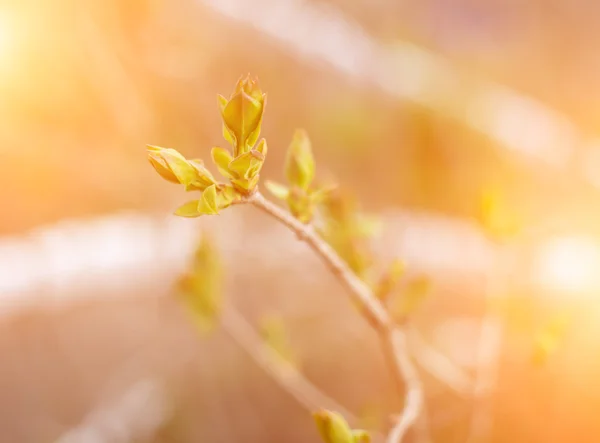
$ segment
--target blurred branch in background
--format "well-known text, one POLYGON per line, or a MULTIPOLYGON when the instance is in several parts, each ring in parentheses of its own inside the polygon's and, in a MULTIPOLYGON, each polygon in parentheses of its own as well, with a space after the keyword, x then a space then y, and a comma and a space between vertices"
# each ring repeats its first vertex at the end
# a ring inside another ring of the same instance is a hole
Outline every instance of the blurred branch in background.
POLYGON ((111 403, 103 405, 92 411, 88 415, 78 427, 69 431, 57 439, 57 443, 107 442, 116 443, 129 443, 133 441, 144 441, 150 439, 169 417, 166 396, 160 383, 153 379, 137 381, 119 397, 111 403))

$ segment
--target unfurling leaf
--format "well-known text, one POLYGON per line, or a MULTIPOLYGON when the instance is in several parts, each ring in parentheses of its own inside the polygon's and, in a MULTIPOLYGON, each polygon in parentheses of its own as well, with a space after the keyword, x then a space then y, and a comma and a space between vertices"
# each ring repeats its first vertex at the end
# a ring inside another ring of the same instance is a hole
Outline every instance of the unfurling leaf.
POLYGON ((162 177, 171 182, 179 183, 185 186, 186 190, 203 190, 216 183, 212 175, 204 166, 201 160, 188 160, 176 150, 169 148, 164 148, 153 146, 147 146, 149 161, 155 169, 162 177))
POLYGON ((220 259, 215 248, 210 242, 207 235, 203 235, 194 255, 189 271, 179 279, 177 286, 177 293, 190 313, 197 327, 203 332, 208 332, 214 327, 221 309, 221 287, 222 271, 220 259))
POLYGON ((286 176, 291 186, 296 186, 306 191, 310 185, 315 175, 315 163, 312 153, 311 144, 307 134, 304 130, 296 130, 291 143, 288 149, 285 167, 286 176))
POLYGON ((219 95, 219 104, 224 124, 224 137, 233 144, 234 150, 234 158, 249 151, 254 145, 258 139, 266 100, 266 95, 261 90, 258 84, 257 80, 253 80, 248 76, 239 79, 235 89, 229 100, 219 95))
POLYGON ((217 147, 212 147, 211 154, 213 162, 217 167, 219 171, 223 176, 227 178, 231 178, 232 176, 228 166, 233 159, 231 153, 227 150, 223 148, 217 147))
POLYGON ((201 214, 206 215, 215 215, 219 213, 219 210, 217 200, 217 193, 216 186, 212 185, 203 192, 198 206, 198 210, 201 214))

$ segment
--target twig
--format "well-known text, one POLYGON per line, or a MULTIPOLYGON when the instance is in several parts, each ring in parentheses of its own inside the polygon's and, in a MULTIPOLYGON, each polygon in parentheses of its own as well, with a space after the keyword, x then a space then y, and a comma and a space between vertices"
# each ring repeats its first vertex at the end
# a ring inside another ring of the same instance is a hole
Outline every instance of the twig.
POLYGON ((278 354, 264 342, 252 326, 236 308, 229 304, 224 310, 220 317, 224 328, 237 344, 247 352, 251 358, 280 385, 286 390, 302 405, 310 411, 322 407, 338 411, 351 421, 358 421, 353 415, 337 402, 317 388, 298 371, 290 365, 283 364, 278 354))
POLYGON ((394 443, 401 442, 404 436, 413 424, 417 421, 424 402, 423 392, 418 374, 411 360, 410 359, 406 335, 404 331, 400 329, 395 329, 390 336, 390 341, 398 367, 402 373, 406 387, 405 402, 405 407, 396 424, 389 434, 387 440, 388 443, 394 443))
POLYGON ((396 327, 384 306, 374 295, 371 289, 359 278, 327 243, 319 237, 313 228, 300 222, 283 209, 265 199, 258 191, 245 200, 282 223, 295 233, 298 237, 309 245, 323 260, 337 278, 349 291, 356 303, 360 304, 367 319, 380 336, 385 355, 392 369, 392 373, 395 383, 400 389, 405 398, 403 411, 388 437, 387 443, 400 443, 410 428, 416 421, 421 413, 423 402, 423 396, 421 384, 416 370, 410 358, 404 331, 396 327))

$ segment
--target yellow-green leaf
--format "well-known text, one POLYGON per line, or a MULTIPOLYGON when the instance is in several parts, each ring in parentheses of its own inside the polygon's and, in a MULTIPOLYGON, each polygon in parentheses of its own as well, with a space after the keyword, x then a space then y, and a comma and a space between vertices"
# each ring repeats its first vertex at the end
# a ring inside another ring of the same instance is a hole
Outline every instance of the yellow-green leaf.
POLYGON ((354 437, 353 433, 345 419, 337 412, 322 409, 314 413, 313 416, 318 430, 321 437, 325 443, 354 443, 354 437))
POLYGON ((260 177, 258 174, 253 177, 249 179, 242 178, 240 179, 231 179, 231 182, 237 190, 243 194, 248 194, 255 189, 258 183, 260 177))
POLYGON ((196 176, 192 182, 186 186, 186 191, 197 190, 203 191, 208 187, 217 183, 212 174, 204 166, 204 162, 200 159, 188 160, 188 163, 194 168, 196 172, 196 176))
POLYGON ((253 172, 260 168, 260 167, 264 161, 264 155, 254 149, 233 159, 228 166, 230 171, 234 173, 239 178, 251 179, 254 175, 253 172))
POLYGON ((229 131, 234 135, 236 143, 234 153, 235 157, 246 152, 247 141, 254 131, 256 131, 261 121, 263 112, 263 102, 252 97, 243 91, 240 91, 232 96, 230 100, 223 110, 222 115, 223 120, 229 131))
POLYGON ((297 186, 305 190, 309 187, 314 177, 315 171, 315 165, 312 153, 311 144, 307 134, 304 130, 296 130, 287 152, 285 168, 286 176, 290 184, 297 186))
POLYGON ((281 200, 287 200, 288 196, 289 196, 290 192, 289 188, 281 184, 268 180, 265 181, 265 186, 272 195, 281 200))
POLYGON ((194 200, 189 202, 188 202, 181 206, 176 210, 174 214, 181 217, 187 217, 191 218, 194 217, 198 217, 202 215, 198 210, 199 200, 194 200))
POLYGON ((198 207, 198 212, 204 215, 214 215, 218 214, 217 191, 216 187, 217 186, 213 185, 205 189, 199 202, 198 207))
POLYGON ((241 198, 240 194, 236 191, 234 187, 229 185, 221 185, 217 190, 217 205, 219 210, 224 209, 231 205, 235 201, 241 198))
POLYGON ((211 154, 213 162, 217 167, 219 171, 223 176, 227 178, 231 178, 232 176, 228 166, 233 159, 231 153, 227 150, 223 148, 219 147, 212 147, 211 154))
POLYGON ((173 182, 180 183, 187 186, 195 180, 196 176, 196 171, 194 167, 188 163, 184 156, 174 149, 170 148, 163 148, 155 146, 148 146, 148 156, 152 165, 161 176, 167 180, 173 182))
POLYGON ((168 165, 165 159, 160 155, 160 151, 165 148, 161 148, 153 146, 148 146, 148 158, 151 164, 159 175, 168 181, 179 184, 179 181, 175 175, 171 170, 168 165))

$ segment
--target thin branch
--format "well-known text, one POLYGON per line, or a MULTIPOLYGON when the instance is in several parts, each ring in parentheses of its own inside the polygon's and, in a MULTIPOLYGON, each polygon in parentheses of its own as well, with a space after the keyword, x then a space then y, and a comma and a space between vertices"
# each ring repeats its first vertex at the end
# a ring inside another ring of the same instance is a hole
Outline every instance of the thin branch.
POLYGON ((314 410, 322 407, 338 411, 347 417, 349 421, 358 421, 354 416, 336 401, 320 390, 309 381, 298 371, 293 366, 282 364, 282 360, 275 350, 268 346, 252 326, 236 308, 229 304, 221 315, 221 319, 223 327, 236 343, 248 353, 250 357, 282 387, 290 393, 301 405, 310 410, 314 410))
POLYGON ((373 294, 370 288, 360 279, 328 244, 318 236, 313 227, 302 223, 278 206, 265 199, 258 191, 257 192, 248 198, 248 202, 275 218, 292 230, 299 238, 304 241, 319 255, 334 274, 350 292, 355 301, 366 309, 367 318, 374 328, 387 330, 393 328, 393 323, 384 306, 373 294))
POLYGON ((348 290, 354 300, 364 308, 363 312, 372 326, 380 335, 384 353, 392 370, 393 378, 400 391, 405 398, 403 411, 387 439, 387 443, 400 443, 410 428, 417 421, 423 406, 423 396, 421 384, 416 370, 411 360, 404 331, 396 327, 384 306, 374 295, 371 289, 361 280, 326 242, 320 238, 313 228, 300 222, 283 209, 265 199, 260 193, 256 192, 245 200, 251 204, 278 220, 294 232, 299 238, 307 243, 322 259, 338 279, 348 290))
POLYGON ((387 439, 387 443, 396 443, 401 442, 409 429, 416 422, 423 407, 424 399, 421 383, 417 372, 409 356, 410 355, 406 335, 404 331, 400 329, 395 329, 389 336, 390 343, 399 368, 403 376, 406 388, 405 401, 405 407, 396 424, 389 434, 387 439))

